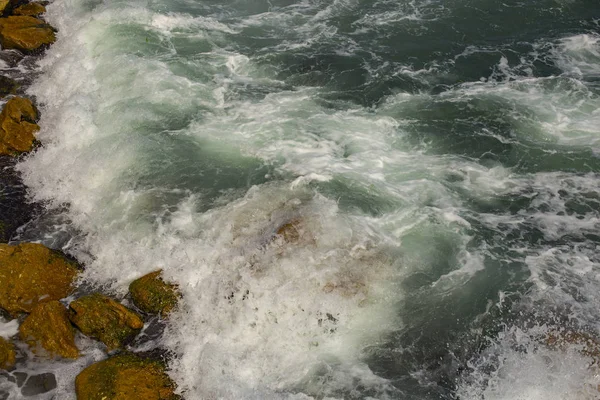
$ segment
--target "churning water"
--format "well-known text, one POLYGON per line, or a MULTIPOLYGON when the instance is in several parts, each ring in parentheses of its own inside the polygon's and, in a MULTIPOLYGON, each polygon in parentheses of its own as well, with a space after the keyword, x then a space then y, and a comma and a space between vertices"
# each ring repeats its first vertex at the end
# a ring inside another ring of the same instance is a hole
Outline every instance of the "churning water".
MULTIPOLYGON (((86 263, 84 282, 124 296, 131 280, 158 268, 182 289, 183 301, 160 337, 143 343, 141 350, 162 346, 173 353, 169 371, 186 399, 597 399, 600 374, 578 348, 554 349, 542 345, 546 332, 568 327, 593 333, 600 331, 600 2, 593 0, 137 0, 122 1, 57 0, 48 7, 47 19, 59 29, 59 39, 41 62, 42 74, 29 91, 43 105, 40 138, 46 146, 19 164, 33 199, 44 202, 50 213, 22 235, 67 250, 86 263), (297 227, 292 241, 274 233, 290 221, 297 227)), ((75 363, 54 363, 58 387, 46 397, 73 399, 73 376, 103 352, 80 337, 87 356, 75 363)), ((51 367, 30 363, 32 371, 51 367)))

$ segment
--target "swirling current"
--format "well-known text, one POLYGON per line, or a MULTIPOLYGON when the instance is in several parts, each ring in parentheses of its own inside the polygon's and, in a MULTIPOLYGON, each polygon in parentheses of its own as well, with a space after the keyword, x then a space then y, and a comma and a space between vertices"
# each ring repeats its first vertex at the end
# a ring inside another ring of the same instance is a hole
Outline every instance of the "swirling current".
MULTIPOLYGON (((577 346, 560 349, 544 346, 545 334, 567 328, 598 335, 600 326, 600 3, 595 0, 156 0, 53 0, 46 18, 58 28, 58 41, 39 62, 40 74, 28 92, 41 104, 40 138, 46 145, 18 164, 31 198, 45 205, 46 214, 21 232, 20 240, 38 240, 71 253, 86 264, 82 282, 124 296, 131 280, 158 268, 182 289, 182 302, 160 334, 134 344, 134 350, 165 349, 170 353, 169 372, 185 399, 598 399, 600 376, 577 346), (275 233, 291 222, 296 230, 291 241, 275 233)), ((39 398, 74 399, 73 377, 88 363, 104 357, 99 345, 79 337, 84 357, 76 362, 56 361, 50 366, 29 361, 25 372, 53 371, 58 387, 39 398)), ((22 396, 14 382, 0 383, 11 400, 22 396)))

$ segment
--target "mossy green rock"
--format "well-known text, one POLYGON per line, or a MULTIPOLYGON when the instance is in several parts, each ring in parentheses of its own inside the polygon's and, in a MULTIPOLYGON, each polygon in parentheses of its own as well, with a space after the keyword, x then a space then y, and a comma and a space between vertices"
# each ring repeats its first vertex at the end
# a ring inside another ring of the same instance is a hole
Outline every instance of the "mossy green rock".
POLYGON ((160 275, 162 271, 159 270, 146 275, 134 281, 130 284, 129 289, 133 302, 138 308, 147 313, 152 313, 166 315, 176 306, 180 296, 176 285, 164 282, 160 275))
POLYGON ((181 398, 174 394, 175 385, 166 373, 164 364, 160 361, 142 357, 132 353, 123 353, 91 365, 82 371, 76 378, 75 383, 77 400, 174 400, 181 398))
POLYGON ((22 97, 14 97, 6 103, 0 115, 0 154, 15 155, 32 150, 35 144, 36 138, 34 133, 38 131, 39 127, 35 122, 38 116, 37 111, 30 100, 22 97))
POLYGON ((84 334, 100 340, 108 347, 109 351, 123 346, 137 335, 144 325, 142 320, 138 314, 112 299, 106 296, 97 293, 82 297, 72 302, 69 307, 69 317, 72 323, 84 334))
POLYGON ((73 289, 73 284, 79 270, 76 264, 66 258, 60 253, 37 243, 22 243, 15 246, 0 243, 0 307, 15 317, 22 313, 30 313, 37 304, 54 300, 59 300, 69 295, 73 289))
POLYGON ((56 39, 54 30, 50 25, 39 19, 29 16, 10 16, 6 18, 0 18, 0 43, 4 49, 16 49, 28 53, 34 52, 43 48, 53 43, 56 39))
POLYGON ((16 354, 15 349, 13 344, 4 339, 5 338, 0 337, 0 369, 8 369, 12 368, 15 364, 16 358, 16 354))
POLYGON ((79 355, 79 351, 75 344, 74 337, 74 330, 69 320, 66 308, 59 301, 51 301, 44 303, 38 304, 20 326, 19 331, 21 340, 27 343, 34 353, 38 353, 40 348, 44 348, 44 352, 52 356, 57 355, 66 358, 77 358, 79 355))

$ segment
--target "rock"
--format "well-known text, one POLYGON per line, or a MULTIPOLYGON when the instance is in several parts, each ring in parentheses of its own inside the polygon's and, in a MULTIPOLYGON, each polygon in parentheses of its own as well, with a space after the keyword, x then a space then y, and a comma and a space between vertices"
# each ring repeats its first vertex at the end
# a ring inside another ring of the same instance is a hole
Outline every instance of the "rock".
POLYGON ((561 330, 548 333, 545 339, 545 344, 551 348, 559 349, 564 351, 568 345, 576 346, 578 351, 585 356, 591 357, 595 363, 600 363, 600 340, 584 332, 581 332, 569 330, 561 330))
MULTIPOLYGON (((35 396, 54 390, 57 386, 56 378, 53 373, 41 373, 43 374, 31 375, 29 376, 21 389, 21 393, 24 397, 28 397, 35 396)), ((55 396, 50 398, 56 398, 55 396)))
POLYGON ((6 15, 10 13, 14 6, 17 2, 17 0, 0 0, 0 15, 6 15))
POLYGON ((22 5, 14 9, 13 15, 30 16, 37 16, 46 12, 46 8, 42 4, 33 2, 35 3, 30 3, 22 5))
POLYGON ((29 151, 34 147, 36 140, 34 133, 38 131, 40 127, 34 122, 37 120, 38 114, 31 101, 28 99, 20 97, 16 97, 9 100, 5 105, 0 115, 0 154, 15 155, 29 151))
POLYGON ((8 369, 12 368, 15 364, 16 358, 16 353, 13 344, 4 339, 5 338, 0 337, 0 369, 8 369))
POLYGON ((285 223, 278 228, 275 235, 282 237, 285 242, 290 243, 294 243, 299 241, 300 237, 301 223, 300 219, 295 218, 285 223))
POLYGON ((45 48, 56 40, 54 30, 50 25, 39 19, 29 16, 10 16, 6 18, 0 18, 0 43, 3 49, 16 49, 28 53, 34 52, 45 48))
POLYGON ((69 295, 73 289, 73 283, 78 273, 77 265, 58 252, 36 243, 22 243, 15 246, 0 243, 0 306, 14 317, 23 312, 28 313, 32 311, 38 303, 61 299, 69 295))
POLYGON ((0 98, 3 98, 11 94, 15 94, 20 85, 14 80, 8 77, 0 75, 0 98))
POLYGON ((20 326, 19 329, 20 338, 29 345, 33 352, 36 352, 40 347, 44 349, 52 356, 57 355, 66 358, 77 358, 79 355, 79 351, 74 342, 74 331, 68 317, 68 313, 65 307, 59 301, 52 301, 44 303, 38 304, 20 326))
POLYGON ((159 270, 146 275, 134 281, 130 284, 129 289, 133 302, 138 308, 147 313, 152 313, 166 315, 176 306, 180 296, 176 285, 164 282, 160 276, 162 271, 159 270))
POLYGON ((173 382, 165 372, 165 365, 160 361, 142 357, 132 353, 124 353, 107 359, 89 366, 78 375, 75 380, 76 395, 78 400, 174 400, 181 398, 174 393, 175 386, 173 382))
POLYGON ((84 334, 98 339, 108 346, 109 351, 123 346, 137 335, 144 325, 142 320, 138 314, 106 296, 97 293, 82 297, 72 302, 70 306, 69 318, 84 334))
POLYGON ((0 155, 0 243, 7 243, 20 227, 32 219, 34 215, 38 212, 39 205, 35 203, 28 203, 27 198, 27 192, 19 174, 15 169, 16 159, 10 156, 0 155))

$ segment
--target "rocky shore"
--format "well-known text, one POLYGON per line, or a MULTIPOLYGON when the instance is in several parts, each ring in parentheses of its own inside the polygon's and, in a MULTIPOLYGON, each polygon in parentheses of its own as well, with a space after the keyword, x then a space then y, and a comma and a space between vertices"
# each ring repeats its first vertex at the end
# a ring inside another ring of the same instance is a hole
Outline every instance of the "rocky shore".
MULTIPOLYGON (((0 321, 18 327, 15 332, 2 331, 0 338, 0 378, 16 383, 23 397, 36 396, 56 388, 56 378, 50 373, 28 376, 18 368, 31 361, 41 363, 57 360, 78 360, 87 350, 78 345, 84 337, 101 342, 107 358, 99 362, 92 362, 75 377, 73 384, 78 399, 178 399, 175 385, 166 372, 166 353, 158 349, 149 352, 135 353, 130 345, 146 328, 156 330, 176 306, 179 298, 177 287, 162 280, 160 270, 132 282, 128 299, 111 298, 108 294, 79 287, 78 276, 84 266, 66 254, 38 243, 22 242, 19 234, 28 223, 44 213, 44 206, 27 201, 27 190, 14 166, 19 160, 44 145, 37 140, 39 113, 34 99, 26 94, 27 86, 36 76, 35 62, 56 39, 56 30, 42 19, 47 3, 15 0, 0 0, 0 70, 0 99, 4 102, 0 117, 0 265, 0 321)), ((0 391, 0 399, 8 396, 0 391)))

